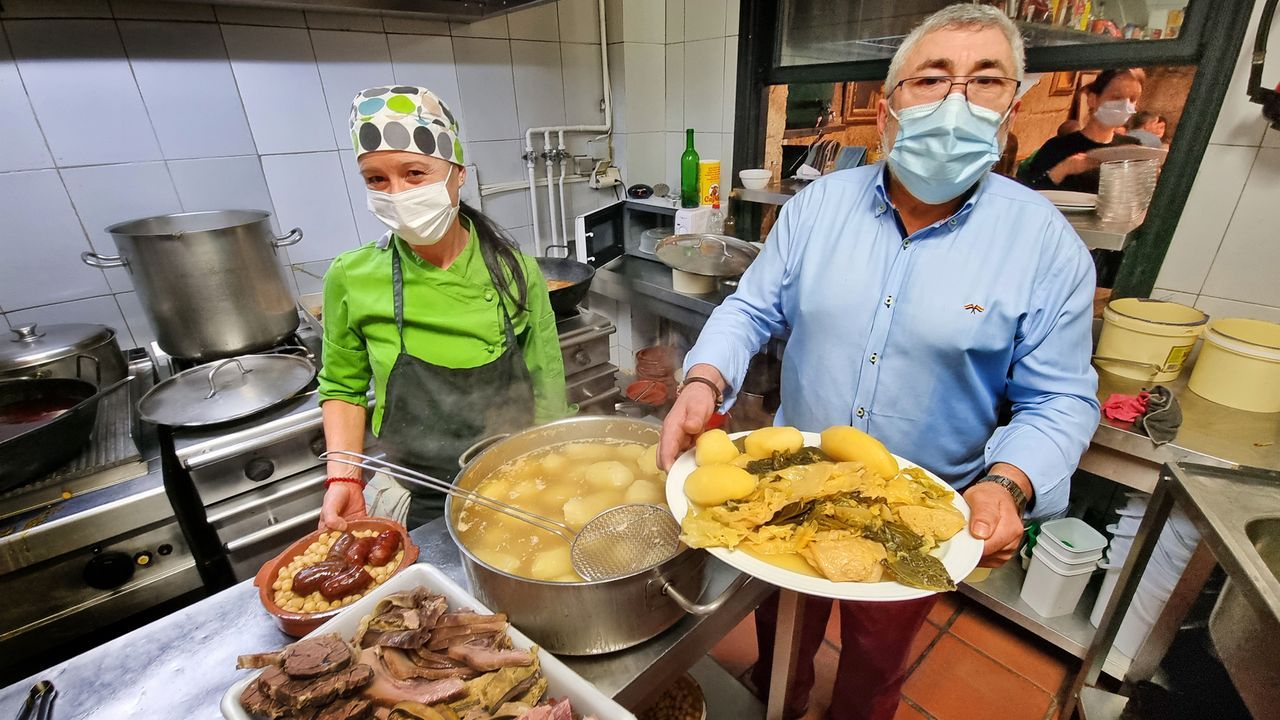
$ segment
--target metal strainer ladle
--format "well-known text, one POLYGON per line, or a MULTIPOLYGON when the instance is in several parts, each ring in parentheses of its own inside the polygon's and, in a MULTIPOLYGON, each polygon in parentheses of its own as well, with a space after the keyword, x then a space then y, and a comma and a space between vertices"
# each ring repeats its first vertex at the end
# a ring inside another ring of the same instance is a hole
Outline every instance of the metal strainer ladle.
POLYGON ((570 544, 570 556, 575 571, 586 580, 605 580, 625 576, 651 568, 674 556, 679 549, 679 526, 670 512, 660 506, 645 504, 626 504, 602 511, 576 532, 564 523, 497 500, 379 458, 349 451, 335 451, 320 454, 322 459, 376 472, 464 499, 557 535, 570 544))

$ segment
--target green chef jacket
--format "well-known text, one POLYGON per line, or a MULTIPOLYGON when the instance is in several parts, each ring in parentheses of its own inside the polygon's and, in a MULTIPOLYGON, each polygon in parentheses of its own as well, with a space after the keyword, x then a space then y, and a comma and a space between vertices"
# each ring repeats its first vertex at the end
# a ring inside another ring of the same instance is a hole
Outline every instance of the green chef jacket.
MULTIPOLYGON (((377 401, 371 422, 375 435, 380 431, 387 379, 400 350, 393 309, 392 252, 374 242, 336 257, 325 276, 323 295, 323 366, 319 374, 320 401, 334 399, 365 406, 368 383, 373 379, 377 401)), ((433 364, 451 368, 477 367, 495 360, 506 348, 503 317, 497 293, 481 254, 474 226, 464 252, 445 270, 420 258, 405 241, 394 235, 402 262, 404 290, 404 340, 408 353, 433 364)), ((531 377, 537 424, 568 415, 563 363, 546 283, 534 259, 519 253, 528 287, 527 311, 520 311, 507 302, 515 333, 531 377)))

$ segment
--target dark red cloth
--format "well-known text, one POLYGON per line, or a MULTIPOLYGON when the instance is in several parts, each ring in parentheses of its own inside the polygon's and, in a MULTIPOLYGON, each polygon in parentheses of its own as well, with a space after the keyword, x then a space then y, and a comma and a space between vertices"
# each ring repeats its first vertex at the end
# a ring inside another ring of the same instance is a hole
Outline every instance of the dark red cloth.
POLYGON ((1144 391, 1136 395, 1128 395, 1113 393, 1103 403, 1102 412, 1109 419, 1124 423, 1132 423, 1146 412, 1149 393, 1144 391))
MULTIPOLYGON (((838 602, 840 617, 841 651, 830 708, 826 716, 831 720, 891 720, 897 711, 912 643, 937 599, 937 594, 920 599, 898 602, 838 602)), ((797 667, 791 681, 791 702, 785 714, 788 719, 804 716, 815 680, 814 660, 823 640, 833 600, 804 595, 804 615, 800 632, 797 667)), ((778 596, 776 592, 755 611, 760 657, 752 671, 752 680, 762 693, 768 691, 778 608, 778 596)))

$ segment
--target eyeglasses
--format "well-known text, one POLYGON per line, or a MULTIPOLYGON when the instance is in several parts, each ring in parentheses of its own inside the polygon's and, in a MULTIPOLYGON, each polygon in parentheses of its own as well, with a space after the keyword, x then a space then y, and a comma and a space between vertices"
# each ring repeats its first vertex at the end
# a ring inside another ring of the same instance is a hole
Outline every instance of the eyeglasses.
POLYGON ((885 98, 888 99, 901 90, 905 100, 914 104, 923 104, 942 100, 952 93, 956 85, 962 86, 967 100, 980 106, 1004 111, 1011 107, 1020 83, 1014 78, 998 76, 921 76, 908 78, 898 82, 885 98))

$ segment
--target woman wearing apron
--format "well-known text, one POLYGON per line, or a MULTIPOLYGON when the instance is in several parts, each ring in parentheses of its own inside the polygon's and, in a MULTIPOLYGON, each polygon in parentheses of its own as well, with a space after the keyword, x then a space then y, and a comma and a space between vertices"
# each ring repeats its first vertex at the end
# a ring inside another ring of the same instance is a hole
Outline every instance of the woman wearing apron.
MULTIPOLYGON (((351 131, 360 171, 368 191, 368 208, 391 229, 379 240, 336 257, 324 278, 324 361, 318 379, 328 451, 363 451, 369 383, 376 396, 371 426, 387 459, 449 482, 456 472, 458 455, 480 439, 566 416, 564 371, 547 286, 534 260, 522 254, 491 220, 458 200, 466 173, 456 119, 431 91, 409 85, 365 89, 353 100, 351 131)), ((358 468, 330 461, 320 528, 345 529, 345 520, 366 514, 364 483, 358 468)), ((407 526, 413 528, 441 514, 442 495, 411 486, 407 526)))

